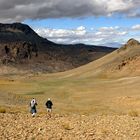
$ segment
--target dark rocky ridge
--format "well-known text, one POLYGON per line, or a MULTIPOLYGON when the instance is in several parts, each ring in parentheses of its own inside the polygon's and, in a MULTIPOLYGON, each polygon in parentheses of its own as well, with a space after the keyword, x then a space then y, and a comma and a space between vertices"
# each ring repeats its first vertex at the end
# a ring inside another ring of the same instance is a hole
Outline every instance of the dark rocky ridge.
POLYGON ((41 37, 35 32, 27 25, 19 23, 15 23, 11 24, 0 24, 0 56, 1 64, 11 65, 21 69, 27 69, 25 70, 32 69, 33 71, 54 72, 63 71, 75 68, 88 63, 101 57, 115 50, 115 48, 111 48, 100 46, 88 45, 82 44, 78 44, 72 45, 74 44, 67 45, 57 44, 50 41, 46 39, 41 37))

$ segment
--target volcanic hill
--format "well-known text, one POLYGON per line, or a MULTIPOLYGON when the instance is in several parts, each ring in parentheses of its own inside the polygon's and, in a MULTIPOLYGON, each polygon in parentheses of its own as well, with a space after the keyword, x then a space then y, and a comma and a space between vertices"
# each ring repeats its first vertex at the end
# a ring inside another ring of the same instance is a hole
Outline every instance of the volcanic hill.
POLYGON ((81 44, 73 44, 67 45, 57 44, 50 41, 45 38, 40 37, 40 36, 27 25, 20 23, 15 23, 11 24, 0 24, 0 61, 1 69, 4 67, 8 72, 8 69, 19 70, 24 70, 36 72, 56 72, 63 71, 75 68, 88 63, 102 57, 103 56, 115 50, 115 48, 111 48, 100 46, 89 45, 81 44))

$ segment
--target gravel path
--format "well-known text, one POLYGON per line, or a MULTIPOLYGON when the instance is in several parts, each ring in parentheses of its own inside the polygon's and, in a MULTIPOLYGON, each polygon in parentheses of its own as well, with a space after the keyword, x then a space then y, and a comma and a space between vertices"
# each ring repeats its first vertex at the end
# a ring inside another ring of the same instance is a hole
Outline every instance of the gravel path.
POLYGON ((69 115, 63 115, 53 114, 51 118, 50 118, 46 115, 41 114, 36 116, 37 117, 32 118, 30 114, 7 114, 9 113, 2 114, 1 112, 0 117, 0 140, 140 140, 140 117, 122 116, 113 115, 113 116, 104 115, 100 116, 95 115, 91 116, 79 115, 73 115, 67 116, 69 115))

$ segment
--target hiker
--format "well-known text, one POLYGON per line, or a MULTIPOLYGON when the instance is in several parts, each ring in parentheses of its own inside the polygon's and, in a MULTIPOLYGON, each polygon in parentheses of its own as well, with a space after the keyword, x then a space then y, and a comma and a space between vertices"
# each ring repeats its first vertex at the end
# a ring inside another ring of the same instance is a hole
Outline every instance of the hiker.
POLYGON ((36 108, 37 104, 36 100, 33 98, 30 103, 31 111, 30 111, 32 115, 33 118, 37 112, 36 108))
POLYGON ((47 111, 48 112, 50 117, 51 117, 51 114, 50 113, 52 112, 52 108, 53 104, 50 98, 49 97, 46 103, 47 111))

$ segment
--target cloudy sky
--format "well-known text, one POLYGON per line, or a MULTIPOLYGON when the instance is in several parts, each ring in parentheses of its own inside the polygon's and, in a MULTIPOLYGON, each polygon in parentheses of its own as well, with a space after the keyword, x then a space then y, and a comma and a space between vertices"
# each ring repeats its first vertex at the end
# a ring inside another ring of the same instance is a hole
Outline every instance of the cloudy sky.
POLYGON ((130 38, 134 38, 140 41, 140 0, 0 0, 0 21, 4 23, 15 22, 20 22, 25 23, 32 27, 38 34, 51 40, 58 43, 79 43, 94 44, 96 45, 101 44, 111 46, 119 46, 124 43, 130 38))

